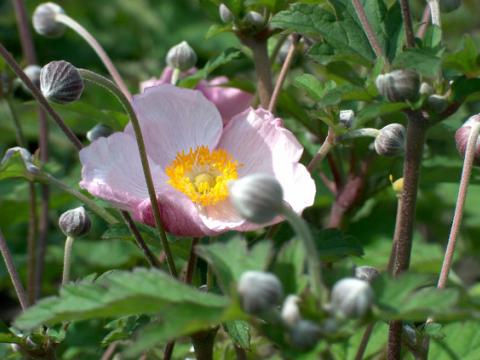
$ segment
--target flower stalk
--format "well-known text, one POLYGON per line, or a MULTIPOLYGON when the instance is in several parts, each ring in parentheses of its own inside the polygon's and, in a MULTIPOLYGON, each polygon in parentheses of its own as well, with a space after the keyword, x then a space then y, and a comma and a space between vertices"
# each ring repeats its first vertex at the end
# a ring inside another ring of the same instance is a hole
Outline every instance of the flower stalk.
POLYGON ((28 308, 28 299, 24 288, 21 282, 11 254, 6 241, 0 228, 0 251, 4 260, 5 264, 13 285, 19 301, 23 311, 28 308))
POLYGON ((125 83, 108 55, 100 44, 83 26, 67 15, 63 13, 55 14, 55 19, 56 21, 65 25, 74 31, 86 41, 92 48, 98 56, 112 77, 117 86, 128 99, 132 97, 125 83))
POLYGON ((307 169, 311 172, 315 169, 317 165, 321 162, 333 147, 335 143, 335 134, 333 129, 329 128, 327 137, 325 139, 323 143, 316 154, 310 162, 307 167, 307 169))
POLYGON ((80 74, 85 80, 90 81, 110 91, 120 102, 127 113, 132 124, 136 139, 149 195, 156 226, 162 243, 163 249, 166 255, 169 270, 173 277, 177 277, 177 273, 173 257, 163 225, 160 213, 159 206, 148 160, 144 141, 139 121, 138 120, 130 101, 120 89, 115 84, 108 79, 91 71, 84 69, 79 69, 80 74))
POLYGON ((415 47, 415 37, 413 29, 411 13, 409 4, 409 0, 400 0, 400 5, 402 17, 404 25, 405 32, 406 38, 406 47, 408 48, 415 47))
POLYGON ((70 275, 72 251, 73 244, 74 240, 74 236, 67 236, 65 241, 64 254, 63 270, 62 277, 62 287, 66 285, 70 280, 70 275))

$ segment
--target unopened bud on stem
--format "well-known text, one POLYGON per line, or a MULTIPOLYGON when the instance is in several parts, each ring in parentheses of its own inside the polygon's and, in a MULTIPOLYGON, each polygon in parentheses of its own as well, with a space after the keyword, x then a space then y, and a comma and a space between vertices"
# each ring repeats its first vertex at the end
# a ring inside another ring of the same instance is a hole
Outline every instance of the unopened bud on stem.
POLYGON ((409 101, 414 102, 419 99, 419 94, 420 80, 419 76, 415 71, 407 69, 408 70, 396 70, 389 73, 377 76, 376 85, 379 93, 390 101, 397 102, 409 101))
POLYGON ((58 5, 52 2, 48 2, 39 5, 34 11, 32 20, 34 29, 38 34, 49 37, 58 37, 62 35, 66 30, 66 26, 55 19, 58 14, 65 14, 64 10, 58 5))
POLYGON ((374 280, 378 277, 379 273, 379 272, 376 268, 369 266, 360 266, 355 268, 355 277, 361 280, 363 280, 371 283, 374 280))
POLYGON ((298 322, 301 318, 300 311, 298 305, 300 298, 295 295, 288 295, 283 304, 281 312, 281 317, 285 323, 291 326, 298 322))
POLYGON ((66 236, 73 238, 85 235, 90 231, 91 225, 91 221, 83 206, 73 209, 67 211, 62 214, 59 219, 59 226, 62 231, 66 236))
POLYGON ((195 52, 186 41, 184 41, 174 46, 168 51, 166 59, 168 66, 181 71, 186 71, 195 66, 197 60, 197 56, 195 52))
POLYGON ((341 110, 339 116, 339 121, 344 127, 348 129, 352 127, 355 120, 355 114, 353 110, 341 110))
POLYGON ((232 12, 231 11, 226 5, 222 3, 219 7, 219 16, 223 23, 227 24, 233 21, 234 17, 232 12))
MULTIPOLYGON (((476 115, 471 117, 456 131, 455 136, 455 140, 457 149, 462 158, 464 158, 470 133, 472 128, 474 124, 480 122, 480 116, 476 115)), ((474 161, 475 165, 480 165, 480 137, 479 137, 476 144, 475 149, 475 154, 474 161)))
POLYGON ((247 271, 242 274, 238 284, 238 292, 240 296, 241 304, 244 311, 250 314, 257 315, 265 314, 269 310, 276 306, 280 301, 283 295, 283 289, 281 284, 277 277, 273 274, 259 271, 247 271))
POLYGON ((62 60, 60 61, 54 61, 49 63, 42 68, 40 75, 40 87, 43 94, 50 101, 61 104, 73 102, 79 99, 83 92, 84 88, 84 82, 77 68, 68 62, 62 60))
MULTIPOLYGON (((41 67, 37 65, 29 65, 23 69, 24 72, 33 84, 38 88, 40 88, 40 77, 41 67)), ((22 80, 21 85, 24 89, 24 90, 28 92, 30 91, 25 85, 22 80)))
POLYGON ((106 125, 102 124, 98 124, 95 126, 90 130, 86 133, 86 136, 89 141, 92 142, 99 138, 103 137, 107 137, 113 133, 113 129, 110 127, 106 125))
POLYGON ((299 320, 290 330, 290 336, 291 342, 293 347, 299 350, 306 351, 311 349, 316 346, 321 337, 322 328, 315 323, 311 321, 307 320, 299 320))
POLYGON ((332 289, 331 298, 331 304, 332 308, 335 312, 348 318, 356 318, 364 316, 369 310, 373 302, 374 294, 368 282, 354 278, 346 278, 337 282, 332 289))
POLYGON ((403 154, 405 146, 406 131, 403 125, 395 123, 388 125, 381 129, 379 133, 375 139, 374 145, 377 153, 382 156, 395 156, 403 154))
POLYGON ((229 187, 230 197, 235 208, 239 214, 249 221, 259 224, 267 223, 279 215, 283 207, 283 191, 279 182, 272 176, 267 174, 257 173, 245 177, 231 183, 229 187))

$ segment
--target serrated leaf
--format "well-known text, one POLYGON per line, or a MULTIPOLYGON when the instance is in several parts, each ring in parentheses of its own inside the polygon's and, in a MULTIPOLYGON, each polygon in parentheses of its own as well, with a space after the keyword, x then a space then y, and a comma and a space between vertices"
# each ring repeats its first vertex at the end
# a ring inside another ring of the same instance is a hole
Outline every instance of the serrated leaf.
POLYGON ((238 236, 227 242, 216 243, 209 245, 205 245, 197 246, 196 251, 199 256, 205 259, 212 268, 216 274, 221 286, 225 293, 229 293, 232 285, 238 281, 243 272, 250 270, 265 270, 267 266, 271 253, 271 243, 267 241, 263 241, 248 249, 246 241, 238 236))
POLYGON ((468 34, 464 36, 460 50, 454 53, 451 53, 445 56, 443 60, 443 68, 446 69, 456 70, 462 74, 465 74, 469 77, 473 77, 477 76, 480 72, 480 55, 479 55, 474 42, 470 35, 468 34))
POLYGON ((465 321, 446 325, 442 327, 442 331, 445 335, 442 339, 434 338, 431 340, 429 352, 429 358, 437 360, 451 360, 455 359, 470 360, 477 360, 480 352, 480 333, 478 330, 480 326, 480 322, 476 321, 465 321))
POLYGON ((61 289, 59 296, 46 298, 41 300, 18 317, 15 322, 16 326, 22 329, 32 329, 43 324, 50 325, 65 321, 82 320, 101 317, 106 318, 110 317, 159 313, 166 310, 174 312, 184 310, 201 312, 209 310, 225 311, 229 303, 226 298, 213 294, 202 292, 181 282, 158 270, 138 268, 132 271, 114 271, 106 273, 100 277, 93 283, 68 284, 61 289))
POLYGON ((334 5, 337 11, 336 15, 326 10, 326 8, 318 4, 305 4, 299 3, 291 5, 289 9, 276 14, 270 23, 274 27, 294 31, 303 34, 312 35, 320 37, 333 48, 336 56, 347 58, 370 66, 373 62, 374 56, 365 34, 358 22, 343 3, 337 0, 331 0, 330 3, 334 5))
POLYGON ((437 55, 435 51, 428 49, 412 48, 414 49, 407 49, 403 52, 397 55, 393 64, 393 66, 400 68, 407 69, 412 69, 425 76, 430 77, 435 77, 438 73, 440 69, 441 62, 441 58, 437 55))

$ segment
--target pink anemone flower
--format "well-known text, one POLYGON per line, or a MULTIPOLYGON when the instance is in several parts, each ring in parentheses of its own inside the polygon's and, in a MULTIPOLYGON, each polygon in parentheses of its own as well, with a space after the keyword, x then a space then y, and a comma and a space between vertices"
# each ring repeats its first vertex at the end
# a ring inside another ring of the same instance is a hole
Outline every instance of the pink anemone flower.
MULTIPOLYGON (((282 186, 286 203, 299 214, 314 202, 315 184, 305 166, 299 163, 303 149, 293 134, 282 126, 282 121, 263 109, 248 109, 232 118, 224 128, 217 108, 199 91, 179 88, 169 85, 159 85, 147 89, 141 94, 133 97, 133 106, 140 122, 157 195, 162 219, 167 232, 181 236, 216 235, 229 230, 248 231, 261 227, 240 217, 229 200, 228 183, 249 174, 261 172, 275 176, 282 186)), ((135 219, 154 227, 154 219, 133 130, 130 123, 123 132, 117 132, 106 138, 99 138, 79 153, 83 168, 80 186, 96 196, 106 200, 115 206, 131 212, 135 219)), ((271 223, 282 221, 279 217, 271 223)))
MULTIPOLYGON (((249 93, 236 88, 224 86, 230 80, 224 76, 219 76, 208 81, 202 80, 198 83, 196 89, 202 92, 206 98, 215 104, 221 115, 224 124, 234 116, 248 108, 253 98, 252 94, 249 93)), ((163 84, 169 84, 171 80, 173 72, 173 68, 166 67, 161 75, 159 79, 151 79, 140 83, 140 88, 141 92, 144 92, 146 88, 163 84)), ((197 70, 194 67, 185 73, 189 75, 194 74, 197 70)))

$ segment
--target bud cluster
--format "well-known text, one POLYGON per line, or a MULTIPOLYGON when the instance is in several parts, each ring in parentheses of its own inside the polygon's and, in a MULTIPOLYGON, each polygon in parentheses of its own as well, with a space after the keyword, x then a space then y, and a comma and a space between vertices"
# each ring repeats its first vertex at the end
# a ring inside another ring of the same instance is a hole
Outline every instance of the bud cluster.
POLYGON ((390 101, 395 102, 402 102, 407 101, 414 102, 418 100, 420 87, 420 79, 418 74, 412 70, 409 69, 405 70, 396 70, 389 73, 377 76, 376 85, 379 93, 390 101))

